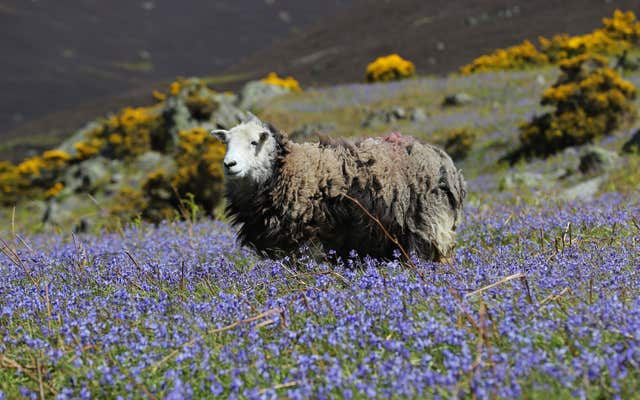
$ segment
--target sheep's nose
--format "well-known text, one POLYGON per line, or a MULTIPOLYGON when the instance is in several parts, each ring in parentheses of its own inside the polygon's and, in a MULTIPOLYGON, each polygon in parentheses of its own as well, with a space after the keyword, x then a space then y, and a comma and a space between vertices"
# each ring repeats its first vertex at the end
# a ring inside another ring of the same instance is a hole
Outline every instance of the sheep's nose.
POLYGON ((236 161, 233 161, 229 162, 224 162, 224 166, 228 169, 229 169, 237 164, 237 162, 236 161))

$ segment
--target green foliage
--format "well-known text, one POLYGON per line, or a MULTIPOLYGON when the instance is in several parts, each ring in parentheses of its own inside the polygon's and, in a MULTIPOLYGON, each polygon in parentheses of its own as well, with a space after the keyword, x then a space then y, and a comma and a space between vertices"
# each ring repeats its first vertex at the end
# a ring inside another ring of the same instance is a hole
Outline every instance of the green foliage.
POLYGON ((616 169, 610 173, 606 182, 601 191, 606 192, 636 193, 640 187, 640 155, 635 153, 624 159, 624 165, 616 169))
POLYGON ((636 88, 629 82, 624 80, 612 69, 607 67, 606 60, 598 56, 583 55, 561 62, 562 74, 554 85, 543 93, 541 104, 555 107, 554 111, 536 117, 531 121, 522 125, 520 134, 521 146, 516 158, 520 156, 547 156, 567 147, 588 143, 597 137, 608 134, 625 122, 635 118, 636 112, 632 101, 636 96, 636 88))

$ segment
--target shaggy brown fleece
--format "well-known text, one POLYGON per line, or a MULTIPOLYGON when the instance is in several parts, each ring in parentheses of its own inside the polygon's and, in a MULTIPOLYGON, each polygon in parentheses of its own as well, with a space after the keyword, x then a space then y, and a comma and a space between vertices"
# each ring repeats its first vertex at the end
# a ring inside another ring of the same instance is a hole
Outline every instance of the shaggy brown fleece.
POLYGON ((420 258, 436 260, 449 256, 455 245, 455 231, 460 221, 465 193, 465 183, 461 173, 454 165, 450 157, 439 148, 417 142, 412 138, 393 134, 384 138, 368 139, 354 143, 326 139, 319 143, 293 143, 279 136, 280 156, 275 164, 271 179, 259 186, 237 182, 227 183, 228 213, 233 223, 239 226, 239 238, 243 244, 252 246, 262 253, 273 255, 296 250, 302 245, 321 245, 326 250, 332 249, 344 257, 353 249, 361 255, 390 258, 397 248, 370 217, 345 194, 355 199, 381 222, 408 252, 415 252, 420 258))

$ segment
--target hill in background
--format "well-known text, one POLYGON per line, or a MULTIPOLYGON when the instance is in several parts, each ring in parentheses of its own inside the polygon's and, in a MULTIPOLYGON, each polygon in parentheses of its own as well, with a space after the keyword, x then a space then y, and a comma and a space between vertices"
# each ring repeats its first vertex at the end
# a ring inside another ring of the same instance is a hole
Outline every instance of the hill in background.
POLYGON ((489 53, 494 49, 514 45, 525 39, 534 41, 540 36, 551 36, 557 33, 579 34, 589 32, 601 24, 601 18, 612 15, 615 9, 638 11, 638 2, 631 0, 542 0, 518 1, 490 0, 459 0, 455 1, 435 0, 389 0, 383 1, 361 1, 338 16, 258 52, 232 68, 233 73, 248 72, 260 74, 272 69, 293 75, 303 83, 317 85, 363 81, 365 66, 374 59, 384 54, 397 53, 414 62, 419 74, 444 74, 452 72, 480 55, 489 53))
POLYGON ((262 1, 196 0, 185 2, 161 0, 130 1, 126 0, 27 1, 19 0, 0 0, 0 48, 4 57, 0 67, 0 136, 6 141, 26 135, 38 135, 36 143, 53 141, 99 115, 123 106, 148 102, 150 90, 161 82, 173 80, 177 75, 192 76, 218 74, 252 52, 271 45, 275 40, 346 7, 351 0, 311 1, 283 0, 266 0, 262 1), (45 114, 50 117, 39 121, 45 114))
POLYGON ((210 82, 218 90, 237 89, 243 81, 263 75, 272 70, 293 75, 304 85, 322 85, 363 80, 365 65, 380 55, 397 52, 414 62, 420 74, 443 74, 455 71, 479 55, 529 39, 561 33, 582 33, 590 31, 617 8, 637 10, 637 2, 630 0, 505 1, 493 0, 472 1, 414 0, 375 1, 345 0, 302 2, 290 0, 191 2, 187 5, 171 2, 130 2, 115 0, 108 4, 87 0, 80 2, 20 2, 16 0, 1 0, 0 5, 0 46, 9 57, 0 66, 0 124, 0 158, 18 160, 29 151, 39 151, 53 146, 91 119, 126 106, 149 104, 152 89, 161 88, 176 75, 218 76, 210 82))

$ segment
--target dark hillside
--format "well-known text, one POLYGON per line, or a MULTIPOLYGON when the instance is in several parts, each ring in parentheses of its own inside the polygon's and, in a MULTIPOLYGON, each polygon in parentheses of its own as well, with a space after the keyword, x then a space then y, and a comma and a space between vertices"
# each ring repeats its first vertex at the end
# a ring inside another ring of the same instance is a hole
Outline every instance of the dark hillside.
POLYGON ((454 71, 479 55, 529 39, 561 33, 582 33, 591 31, 617 8, 639 12, 638 0, 541 0, 519 1, 491 0, 341 0, 319 1, 275 0, 205 1, 176 2, 165 0, 139 2, 83 0, 36 1, 0 0, 0 49, 5 56, 0 68, 0 158, 21 159, 27 149, 38 151, 52 146, 87 121, 125 106, 142 105, 150 101, 150 92, 167 84, 177 75, 227 76, 226 82, 213 85, 218 90, 235 90, 247 79, 262 76, 271 70, 294 75, 303 86, 362 81, 366 64, 381 55, 396 52, 413 61, 421 74, 442 74, 454 71))
MULTIPOLYGON (((151 82, 170 80, 177 75, 207 75, 219 73, 250 53, 273 44, 274 39, 285 36, 345 7, 351 0, 311 1, 285 0, 215 0, 195 0, 184 2, 168 0, 152 0, 140 1, 118 0, 101 1, 95 0, 0 0, 0 51, 3 56, 0 65, 0 137, 7 138, 9 131, 35 118, 92 103, 96 111, 103 113, 111 109, 98 107, 104 98, 147 86, 151 82)), ((9 136, 35 133, 22 129, 9 136)), ((72 129, 64 120, 60 129, 72 129)), ((112 107, 114 102, 110 100, 104 103, 112 107)), ((85 121, 96 116, 86 114, 85 121)), ((47 124, 36 124, 40 129, 47 124)))
POLYGON ((513 45, 525 39, 536 40, 538 36, 550 36, 557 33, 586 33, 600 25, 602 17, 610 16, 616 8, 639 12, 638 0, 541 0, 519 1, 491 0, 396 0, 392 1, 361 1, 338 17, 326 20, 301 34, 293 36, 255 54, 234 67, 232 71, 250 71, 262 73, 272 69, 292 74, 306 84, 324 84, 364 80, 364 67, 378 56, 394 52, 414 62, 420 74, 440 74, 452 72, 476 57, 497 48, 513 45))

